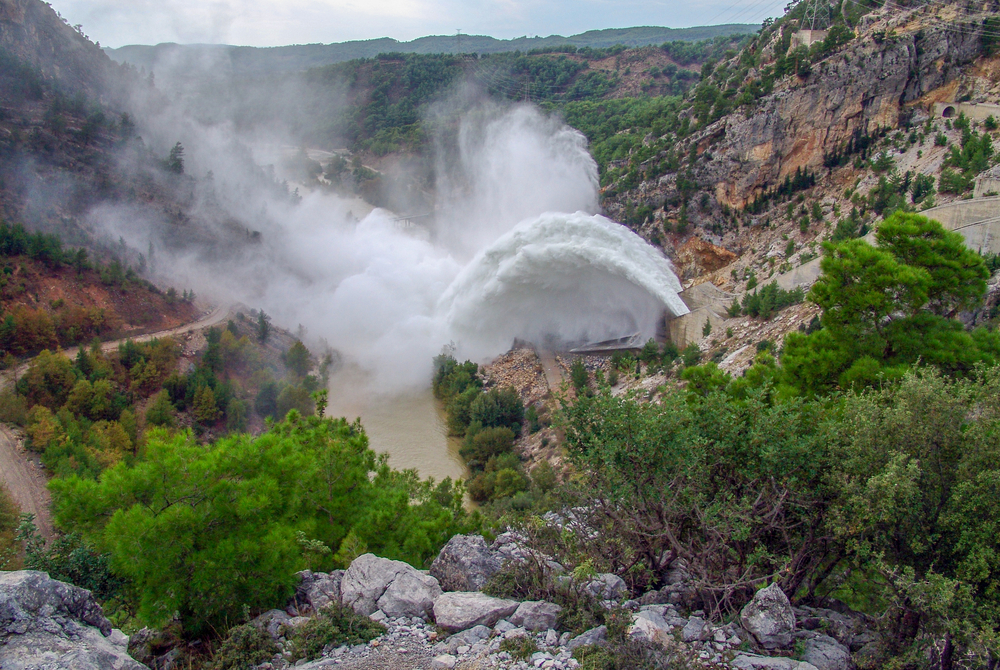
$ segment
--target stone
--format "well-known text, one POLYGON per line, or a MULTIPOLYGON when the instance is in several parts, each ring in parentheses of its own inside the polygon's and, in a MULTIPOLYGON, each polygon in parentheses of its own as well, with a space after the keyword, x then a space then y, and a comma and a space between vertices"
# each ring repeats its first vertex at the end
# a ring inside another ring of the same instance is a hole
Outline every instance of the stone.
POLYGON ((266 612, 260 615, 251 621, 252 625, 265 632, 274 640, 276 641, 283 635, 282 630, 292 618, 285 611, 274 609, 266 612))
POLYGON ((633 615, 633 622, 628 631, 629 636, 638 641, 664 646, 668 645, 673 639, 670 633, 670 627, 662 615, 654 610, 645 610, 633 615))
POLYGON ((499 634, 503 633, 518 627, 513 624, 505 619, 501 619, 494 627, 494 631, 499 634))
POLYGON ((744 628, 756 638, 765 649, 775 649, 787 647, 791 644, 796 622, 795 615, 787 597, 776 583, 758 591, 740 613, 740 621, 744 628))
POLYGON ((449 654, 443 654, 434 658, 431 664, 432 670, 450 670, 454 668, 458 661, 457 657, 449 654))
POLYGON ((584 588, 594 596, 602 600, 621 600, 627 593, 627 586, 623 579, 611 573, 602 573, 588 583, 584 588))
POLYGON ((125 635, 120 629, 112 629, 111 633, 108 637, 109 642, 116 646, 127 648, 129 644, 129 636, 125 635))
POLYGON ((510 617, 517 609, 519 604, 515 601, 491 597, 477 592, 448 592, 438 597, 433 604, 434 619, 438 626, 450 632, 455 632, 467 629, 477 625, 493 626, 501 619, 510 617))
POLYGON ((441 551, 430 567, 430 575, 437 579, 443 591, 479 591, 494 574, 501 569, 501 561, 497 554, 489 549, 482 535, 454 535, 441 551))
POLYGON ((571 651, 583 646, 592 645, 601 646, 605 646, 607 642, 607 627, 603 625, 589 630, 572 639, 566 644, 566 648, 571 651))
POLYGON ((372 554, 365 554, 354 560, 343 576, 341 583, 341 599, 343 604, 366 616, 380 610, 390 617, 426 617, 432 612, 435 599, 441 595, 442 591, 436 579, 422 573, 406 563, 377 557, 372 554))
POLYGON ((316 573, 306 570, 296 573, 300 580, 295 596, 295 603, 298 609, 306 607, 314 613, 332 603, 341 604, 341 584, 344 574, 344 570, 337 570, 330 573, 316 573))
POLYGON ((552 647, 557 645, 559 640, 559 635, 555 630, 550 628, 546 631, 545 640, 545 646, 552 647))
POLYGON ((683 583, 689 579, 689 574, 687 570, 687 562, 683 559, 678 558, 671 562, 669 568, 664 574, 664 581, 666 585, 674 585, 683 583))
POLYGON ((731 667, 741 670, 817 670, 814 666, 808 663, 797 661, 793 659, 781 657, 769 657, 746 654, 741 654, 734 658, 730 663, 731 667))
POLYGON ((700 617, 692 616, 682 630, 682 638, 684 642, 690 642, 705 639, 706 625, 706 621, 700 617))
POLYGON ((120 631, 115 636, 111 624, 104 616, 101 607, 87 590, 52 579, 44 572, 24 570, 0 573, 0 668, 44 668, 48 670, 103 670, 108 667, 117 670, 143 670, 147 667, 129 656, 126 649, 127 639, 120 631))
POLYGON ((849 649, 832 637, 820 634, 805 641, 805 647, 801 657, 802 660, 811 664, 819 670, 853 670, 855 666, 849 649))
POLYGON ((530 631, 536 632, 555 628, 558 616, 562 610, 561 606, 544 601, 527 601, 521 603, 509 620, 511 624, 522 627, 530 631))

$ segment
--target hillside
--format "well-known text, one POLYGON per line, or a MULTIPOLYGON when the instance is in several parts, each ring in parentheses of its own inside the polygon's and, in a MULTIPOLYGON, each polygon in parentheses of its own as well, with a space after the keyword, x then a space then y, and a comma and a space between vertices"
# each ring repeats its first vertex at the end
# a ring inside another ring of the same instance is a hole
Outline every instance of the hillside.
POLYGON ((756 30, 757 26, 734 24, 675 29, 662 27, 642 27, 596 30, 572 36, 524 37, 507 40, 478 35, 430 36, 404 42, 389 38, 328 44, 299 45, 265 48, 218 45, 194 45, 162 44, 153 46, 133 45, 104 50, 113 60, 160 74, 181 64, 197 64, 209 62, 231 75, 258 75, 301 71, 312 68, 356 59, 371 58, 384 53, 440 54, 489 54, 572 46, 578 48, 602 49, 615 46, 638 47, 659 44, 670 41, 699 41, 724 36, 748 34, 756 30))

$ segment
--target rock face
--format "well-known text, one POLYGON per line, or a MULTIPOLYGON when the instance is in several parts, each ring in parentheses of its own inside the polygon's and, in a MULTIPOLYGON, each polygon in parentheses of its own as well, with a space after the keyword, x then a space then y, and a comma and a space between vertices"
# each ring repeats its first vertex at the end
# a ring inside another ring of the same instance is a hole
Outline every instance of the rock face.
POLYGON ((435 600, 443 593, 436 579, 418 571, 406 563, 377 557, 372 554, 365 554, 356 559, 344 574, 340 586, 342 604, 351 607, 360 614, 370 615, 379 610, 391 617, 409 616, 414 617, 426 617, 432 612, 435 600))
POLYGON ((530 631, 543 631, 556 628, 558 616, 562 610, 562 606, 543 601, 527 601, 521 603, 509 620, 514 625, 530 631))
POLYGON ((666 646, 673 641, 669 626, 663 616, 657 612, 651 611, 641 611, 633 616, 633 623, 629 630, 629 636, 634 639, 656 645, 666 646))
POLYGON ((118 670, 142 670, 147 667, 129 657, 126 649, 129 639, 122 634, 115 635, 110 623, 89 591, 51 579, 45 573, 36 571, 0 572, 0 667, 11 670, 42 668, 46 670, 103 670, 107 668, 118 670))
POLYGON ((490 550, 482 536, 478 535, 455 535, 445 546, 432 564, 430 570, 431 577, 436 578, 444 591, 474 591, 481 590, 489 578, 501 569, 501 562, 496 553, 490 550))
POLYGON ((855 667, 849 649, 834 638, 824 635, 816 635, 806 640, 802 660, 813 665, 819 670, 851 670, 855 667))
POLYGON ((477 625, 493 626, 501 619, 511 616, 518 608, 519 602, 491 597, 477 592, 450 592, 442 595, 435 601, 433 606, 435 621, 442 628, 450 632, 455 632, 467 629, 477 625))
POLYGON ((596 597, 602 600, 621 600, 627 593, 627 586, 623 579, 611 573, 602 573, 586 585, 586 590, 596 597))
POLYGON ((789 600, 777 584, 772 584, 756 593, 753 599, 743 609, 740 614, 740 620, 744 628, 753 635, 765 649, 775 649, 790 646, 796 620, 789 600))
POLYGON ((316 573, 306 570, 299 573, 300 583, 297 589, 295 599, 296 610, 306 607, 314 612, 332 603, 341 604, 341 584, 344 574, 344 570, 337 570, 330 573, 316 573))

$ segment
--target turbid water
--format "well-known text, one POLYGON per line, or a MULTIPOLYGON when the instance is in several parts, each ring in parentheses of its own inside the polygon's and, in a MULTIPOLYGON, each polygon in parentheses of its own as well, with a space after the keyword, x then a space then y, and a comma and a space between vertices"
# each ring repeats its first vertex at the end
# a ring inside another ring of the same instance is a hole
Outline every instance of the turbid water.
POLYGON ((368 375, 356 368, 347 368, 334 375, 331 380, 328 415, 344 417, 352 421, 359 417, 368 435, 371 448, 378 453, 389 453, 389 464, 396 469, 416 469, 422 477, 433 477, 437 482, 446 477, 466 478, 467 470, 458 452, 458 441, 448 437, 443 410, 429 388, 398 393, 379 393, 371 390, 368 375))

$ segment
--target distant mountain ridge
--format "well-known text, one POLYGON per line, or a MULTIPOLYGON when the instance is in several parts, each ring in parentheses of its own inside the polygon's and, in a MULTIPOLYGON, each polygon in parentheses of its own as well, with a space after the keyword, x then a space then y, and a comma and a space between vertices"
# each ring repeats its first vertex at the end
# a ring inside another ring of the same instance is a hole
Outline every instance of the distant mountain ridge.
POLYGON ((104 50, 112 59, 154 72, 160 63, 191 58, 216 60, 220 66, 235 74, 261 74, 299 71, 360 58, 370 58, 382 53, 394 52, 426 54, 437 53, 476 53, 481 54, 520 51, 562 46, 605 48, 615 46, 636 47, 661 44, 672 41, 698 41, 723 36, 757 32, 759 25, 727 24, 676 29, 650 26, 616 29, 595 30, 572 36, 524 37, 507 40, 475 35, 429 36, 405 42, 387 38, 327 44, 315 44, 274 47, 247 47, 202 44, 184 45, 166 43, 153 46, 134 45, 104 50))

